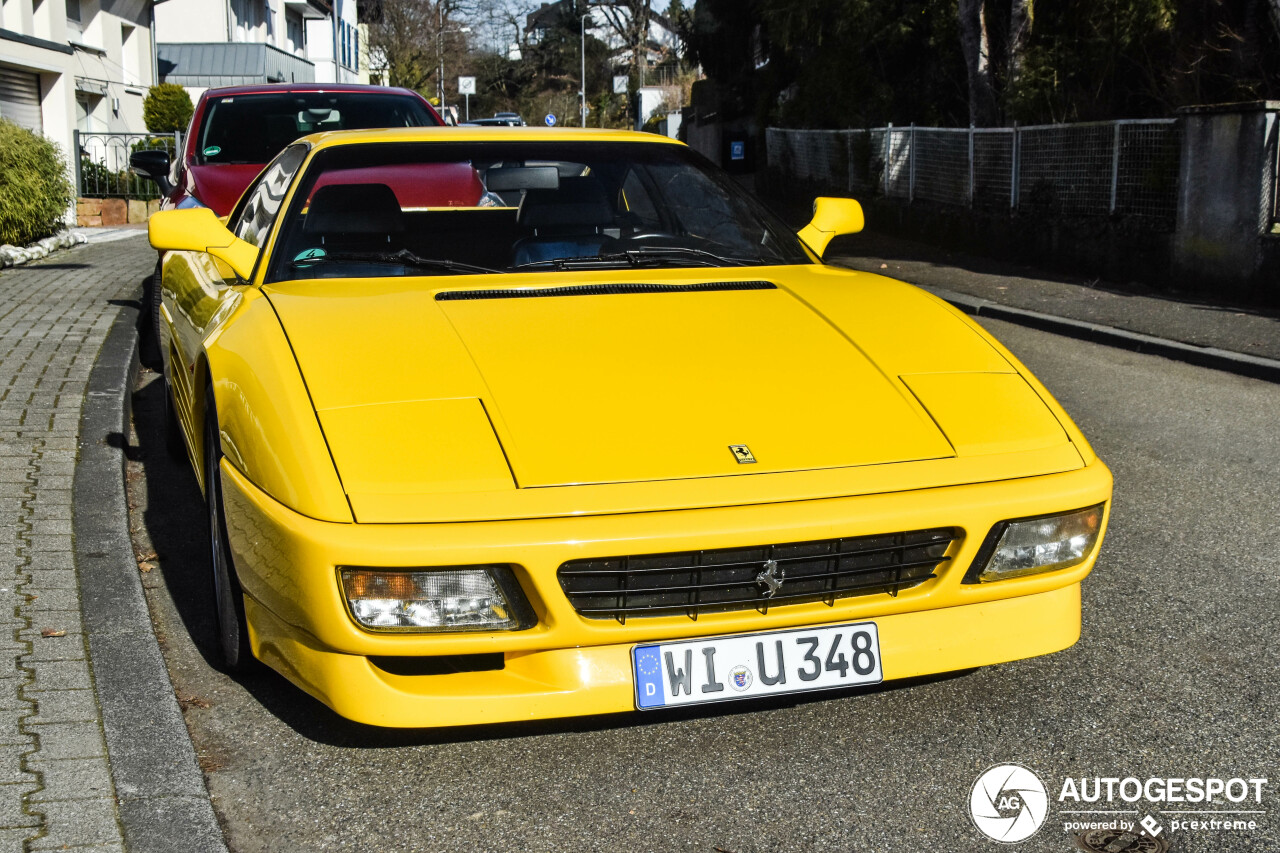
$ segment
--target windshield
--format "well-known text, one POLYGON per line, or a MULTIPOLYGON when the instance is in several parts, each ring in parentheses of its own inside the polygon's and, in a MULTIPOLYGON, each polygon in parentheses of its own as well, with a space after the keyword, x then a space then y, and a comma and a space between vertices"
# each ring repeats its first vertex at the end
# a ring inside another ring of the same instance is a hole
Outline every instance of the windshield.
POLYGON ((266 163, 293 141, 304 135, 331 130, 429 126, 439 124, 418 98, 407 94, 352 92, 292 92, 226 96, 212 99, 208 105, 198 137, 197 162, 203 164, 251 164, 266 163))
POLYGON ((759 203, 706 160, 683 146, 637 143, 511 142, 349 145, 319 152, 304 174, 282 227, 267 281, 307 278, 549 271, 569 269, 772 265, 811 262, 795 235, 759 203))

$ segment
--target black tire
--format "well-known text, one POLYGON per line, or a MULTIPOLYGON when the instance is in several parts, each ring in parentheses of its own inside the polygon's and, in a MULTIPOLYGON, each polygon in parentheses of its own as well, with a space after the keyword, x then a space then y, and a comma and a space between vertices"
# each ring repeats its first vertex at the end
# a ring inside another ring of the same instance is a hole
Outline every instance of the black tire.
POLYGON ((143 363, 154 370, 159 371, 163 369, 161 327, 162 323, 160 310, 162 293, 161 281, 162 277, 162 260, 157 260, 156 268, 144 287, 143 301, 144 327, 146 329, 140 353, 143 363))
POLYGON ((250 669, 253 661, 244 611, 243 592, 236 575, 229 547, 222 505, 220 466, 221 453, 216 411, 213 406, 212 388, 206 391, 207 416, 205 423, 204 446, 206 497, 209 532, 213 608, 216 632, 224 670, 230 672, 242 672, 250 669))

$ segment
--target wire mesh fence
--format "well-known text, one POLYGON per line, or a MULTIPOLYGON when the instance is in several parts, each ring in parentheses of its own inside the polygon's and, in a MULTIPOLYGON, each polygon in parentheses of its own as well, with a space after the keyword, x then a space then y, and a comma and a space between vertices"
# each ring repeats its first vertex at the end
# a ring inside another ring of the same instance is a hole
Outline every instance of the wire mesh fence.
POLYGON ((172 159, 181 148, 181 133, 161 134, 113 132, 90 133, 76 130, 74 134, 74 146, 79 155, 76 160, 76 181, 78 198, 95 198, 153 199, 159 197, 155 183, 134 174, 129 168, 129 157, 135 151, 147 149, 166 149, 172 159))
POLYGON ((1125 216, 1139 218, 1154 228, 1171 229, 1176 218, 1181 129, 1174 118, 1012 128, 929 128, 913 126, 834 131, 769 128, 766 135, 768 165, 785 179, 909 201, 982 208, 1022 210, 1060 216, 1125 216))

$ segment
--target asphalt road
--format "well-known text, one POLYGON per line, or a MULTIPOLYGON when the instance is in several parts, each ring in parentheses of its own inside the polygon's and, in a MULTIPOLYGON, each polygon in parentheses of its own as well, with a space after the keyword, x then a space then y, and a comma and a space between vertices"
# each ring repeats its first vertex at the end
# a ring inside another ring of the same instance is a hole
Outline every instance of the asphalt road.
MULTIPOLYGON (((1253 831, 1221 833, 1164 830, 1175 851, 1280 850, 1280 650, 1275 641, 1280 594, 1276 523, 1280 516, 1280 386, 993 322, 986 325, 1022 357, 1070 411, 1116 475, 1111 531, 1097 568, 1084 587, 1084 638, 1066 652, 904 686, 652 715, 629 714, 556 723, 445 731, 383 732, 346 723, 269 671, 234 681, 213 669, 199 498, 192 476, 163 454, 158 383, 144 384, 135 397, 138 438, 130 473, 139 554, 160 551, 144 578, 162 644, 230 847, 235 851, 654 850, 747 851, 1061 851, 1075 848, 1056 801, 1047 824, 1031 841, 1005 848, 980 836, 968 816, 968 795, 977 775, 993 764, 1014 760, 1038 772, 1055 800, 1065 777, 1268 777, 1265 796, 1253 831)), ((1166 828, 1173 816, 1145 806, 1129 820, 1154 812, 1166 828)))

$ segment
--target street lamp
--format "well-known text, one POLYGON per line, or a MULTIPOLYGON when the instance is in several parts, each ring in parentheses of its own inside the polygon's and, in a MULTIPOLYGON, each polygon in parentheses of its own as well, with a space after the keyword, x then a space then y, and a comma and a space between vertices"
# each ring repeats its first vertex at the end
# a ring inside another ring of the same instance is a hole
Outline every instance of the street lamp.
POLYGON ((585 128, 587 112, 585 100, 585 23, 586 17, 591 17, 591 12, 589 11, 580 16, 581 48, 581 77, 580 104, 580 116, 581 126, 585 128))
POLYGON ((438 21, 437 45, 439 62, 438 94, 439 106, 442 111, 445 107, 443 39, 444 34, 463 34, 471 32, 471 28, 467 26, 448 31, 444 31, 442 4, 437 3, 438 21))

